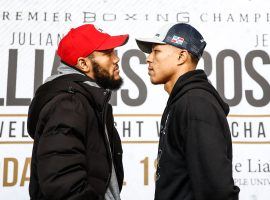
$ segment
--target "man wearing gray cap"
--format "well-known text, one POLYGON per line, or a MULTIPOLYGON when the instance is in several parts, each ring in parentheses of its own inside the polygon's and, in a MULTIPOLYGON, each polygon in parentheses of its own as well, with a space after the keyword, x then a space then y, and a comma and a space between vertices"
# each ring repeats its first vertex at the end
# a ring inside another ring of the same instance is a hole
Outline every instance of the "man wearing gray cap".
POLYGON ((158 153, 158 162, 156 174, 156 181, 155 200, 234 200, 238 199, 239 189, 234 183, 232 176, 232 145, 230 131, 226 117, 229 112, 229 106, 223 101, 214 87, 210 84, 204 71, 195 69, 203 53, 206 43, 203 37, 195 28, 190 25, 182 23, 171 25, 167 25, 163 27, 157 32, 153 38, 143 39, 136 39, 139 48, 144 52, 150 54, 147 58, 148 68, 148 73, 153 84, 164 84, 164 88, 170 96, 162 116, 160 130, 160 137, 158 153))

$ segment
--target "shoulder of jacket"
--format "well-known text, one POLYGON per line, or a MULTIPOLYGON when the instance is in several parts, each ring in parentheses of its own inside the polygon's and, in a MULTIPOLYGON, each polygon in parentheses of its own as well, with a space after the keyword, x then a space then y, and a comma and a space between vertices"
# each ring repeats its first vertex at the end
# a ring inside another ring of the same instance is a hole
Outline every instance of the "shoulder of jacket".
POLYGON ((214 103, 212 102, 212 98, 209 96, 213 96, 210 93, 204 90, 200 89, 194 89, 189 91, 188 91, 180 98, 176 100, 172 107, 174 113, 183 117, 187 115, 192 118, 194 116, 200 115, 203 113, 207 112, 212 111, 214 107, 214 103))
POLYGON ((86 111, 90 111, 90 110, 92 107, 92 105, 88 103, 88 102, 87 98, 83 95, 79 93, 60 92, 60 93, 53 98, 45 105, 43 110, 52 111, 59 108, 60 109, 72 110, 76 110, 81 112, 86 113, 86 111))

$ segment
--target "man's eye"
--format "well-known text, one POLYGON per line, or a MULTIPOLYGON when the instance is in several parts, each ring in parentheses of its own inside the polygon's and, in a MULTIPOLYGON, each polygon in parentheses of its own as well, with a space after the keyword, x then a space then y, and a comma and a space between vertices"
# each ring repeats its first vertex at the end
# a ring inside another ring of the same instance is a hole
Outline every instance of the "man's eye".
POLYGON ((101 52, 105 55, 109 55, 110 56, 113 52, 113 50, 105 50, 101 52))

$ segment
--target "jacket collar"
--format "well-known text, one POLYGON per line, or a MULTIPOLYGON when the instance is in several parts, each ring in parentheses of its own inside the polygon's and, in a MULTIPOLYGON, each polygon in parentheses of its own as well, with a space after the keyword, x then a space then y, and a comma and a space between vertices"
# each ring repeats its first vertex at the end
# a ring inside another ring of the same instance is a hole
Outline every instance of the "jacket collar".
POLYGON ((77 82, 86 90, 93 96, 93 98, 97 105, 98 110, 102 109, 103 105, 105 101, 109 101, 111 95, 111 91, 103 88, 98 85, 94 80, 87 76, 83 73, 81 71, 77 70, 73 67, 61 62, 57 70, 58 73, 51 76, 46 79, 45 83, 49 82, 56 79, 63 79, 77 82))

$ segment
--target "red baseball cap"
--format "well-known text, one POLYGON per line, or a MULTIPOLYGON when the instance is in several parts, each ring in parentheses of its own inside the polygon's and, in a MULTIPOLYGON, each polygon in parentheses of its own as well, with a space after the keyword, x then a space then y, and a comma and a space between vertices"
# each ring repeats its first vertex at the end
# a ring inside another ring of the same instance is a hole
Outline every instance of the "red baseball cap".
POLYGON ((128 34, 122 35, 112 36, 106 33, 103 33, 102 29, 97 29, 94 25, 90 24, 86 24, 76 28, 72 28, 62 39, 59 43, 57 53, 62 61, 72 66, 76 65, 79 57, 86 57, 90 55, 94 51, 99 50, 103 50, 112 49, 123 45, 127 43, 129 36, 128 34))

